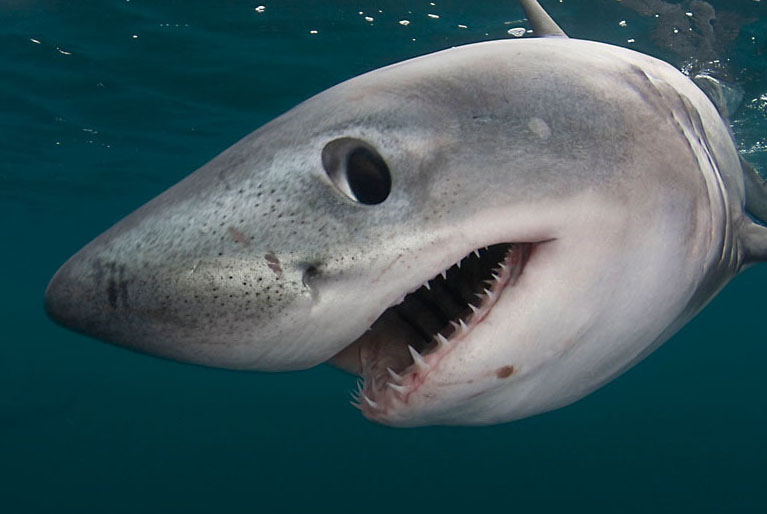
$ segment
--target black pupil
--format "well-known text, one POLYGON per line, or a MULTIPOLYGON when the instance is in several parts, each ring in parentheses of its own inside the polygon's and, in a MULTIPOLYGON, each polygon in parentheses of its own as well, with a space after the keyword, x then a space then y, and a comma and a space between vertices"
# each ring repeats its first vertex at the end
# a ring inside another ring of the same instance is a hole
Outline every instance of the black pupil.
POLYGON ((391 190, 391 178, 388 167, 381 157, 364 147, 357 147, 347 155, 346 170, 347 180, 350 189, 359 202, 370 205, 379 204, 386 200, 391 190))

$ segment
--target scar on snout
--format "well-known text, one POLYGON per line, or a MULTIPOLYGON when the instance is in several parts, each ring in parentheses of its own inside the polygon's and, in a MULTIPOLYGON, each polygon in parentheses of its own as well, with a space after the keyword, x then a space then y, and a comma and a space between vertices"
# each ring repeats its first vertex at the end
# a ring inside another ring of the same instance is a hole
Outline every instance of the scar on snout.
POLYGON ((275 274, 280 275, 282 271, 279 259, 276 256, 273 251, 270 251, 264 255, 268 266, 275 274))
POLYGON ((249 241, 247 237, 240 231, 236 228, 232 226, 228 227, 228 232, 233 241, 237 243, 245 246, 249 246, 249 241))
POLYGON ((514 368, 512 365, 508 365, 500 368, 496 370, 496 374, 497 378, 502 379, 508 378, 510 376, 514 373, 514 368))

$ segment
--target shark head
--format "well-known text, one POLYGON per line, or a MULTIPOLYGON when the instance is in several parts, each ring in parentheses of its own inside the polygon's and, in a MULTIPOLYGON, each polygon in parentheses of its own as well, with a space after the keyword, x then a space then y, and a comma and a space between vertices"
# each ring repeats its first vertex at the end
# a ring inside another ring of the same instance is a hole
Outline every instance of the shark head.
POLYGON ((393 65, 347 81, 312 98, 259 129, 92 241, 60 268, 48 287, 44 303, 51 318, 68 328, 136 350, 183 361, 219 367, 273 371, 307 368, 328 361, 361 377, 355 403, 369 419, 392 425, 485 424, 515 419, 565 405, 587 394, 642 358, 692 317, 741 267, 742 183, 737 156, 727 129, 703 94, 670 66, 640 54, 606 45, 560 38, 490 42, 456 48, 393 65))

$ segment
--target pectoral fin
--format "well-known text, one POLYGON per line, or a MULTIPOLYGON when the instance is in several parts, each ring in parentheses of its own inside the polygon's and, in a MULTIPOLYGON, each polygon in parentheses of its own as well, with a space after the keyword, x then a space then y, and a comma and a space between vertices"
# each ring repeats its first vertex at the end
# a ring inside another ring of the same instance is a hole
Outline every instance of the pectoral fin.
MULTIPOLYGON (((767 182, 761 177, 753 166, 741 157, 741 162, 746 194, 746 200, 745 209, 752 218, 762 224, 767 224, 767 182)), ((767 261, 767 227, 749 221, 740 231, 740 240, 745 251, 746 261, 755 262, 767 261)))

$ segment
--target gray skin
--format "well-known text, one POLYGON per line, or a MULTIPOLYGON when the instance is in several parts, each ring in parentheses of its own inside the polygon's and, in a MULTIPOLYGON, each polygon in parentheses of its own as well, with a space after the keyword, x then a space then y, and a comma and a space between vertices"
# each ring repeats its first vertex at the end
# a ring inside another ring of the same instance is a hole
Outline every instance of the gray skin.
MULTIPOLYGON (((400 396, 366 380, 362 410, 368 418, 392 425, 495 423, 523 417, 570 403, 615 377, 672 335, 748 263, 765 259, 767 232, 744 215, 744 185, 739 158, 725 123, 703 93, 670 65, 628 50, 597 43, 556 37, 475 44, 447 50, 380 69, 340 84, 304 102, 232 146, 215 159, 102 234, 63 265, 48 286, 44 303, 51 318, 68 328, 142 352, 210 366, 271 371, 307 368, 330 360, 353 372, 383 377, 388 362, 366 361, 365 352, 377 344, 362 336, 388 307, 477 248, 501 242, 538 243, 517 284, 450 350, 430 354, 429 373, 419 373, 401 343, 393 358, 408 390, 400 396), (383 203, 368 206, 351 198, 323 168, 322 151, 330 141, 346 137, 360 139, 379 153, 391 171, 392 190, 383 203)), ((539 33, 558 35, 549 17, 537 13, 539 33)))

